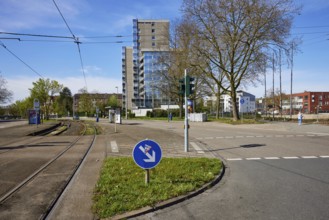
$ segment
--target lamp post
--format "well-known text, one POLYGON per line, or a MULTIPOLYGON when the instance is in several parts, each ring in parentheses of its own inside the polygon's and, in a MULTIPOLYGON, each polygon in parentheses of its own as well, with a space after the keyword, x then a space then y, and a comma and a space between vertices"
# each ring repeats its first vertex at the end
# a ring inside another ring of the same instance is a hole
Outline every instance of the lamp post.
POLYGON ((116 96, 117 99, 116 104, 118 107, 118 86, 114 87, 117 89, 116 96))

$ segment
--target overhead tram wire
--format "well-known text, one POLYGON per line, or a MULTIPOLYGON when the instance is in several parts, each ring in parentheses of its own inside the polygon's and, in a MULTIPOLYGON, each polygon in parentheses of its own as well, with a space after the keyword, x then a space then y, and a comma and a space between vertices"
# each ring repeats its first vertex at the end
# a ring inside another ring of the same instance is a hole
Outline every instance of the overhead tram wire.
POLYGON ((20 33, 6 32, 0 32, 0 34, 13 35, 20 36, 24 36, 39 37, 55 38, 75 39, 74 37, 66 36, 57 36, 51 35, 35 34, 20 33))
POLYGON ((20 58, 14 53, 11 51, 0 41, 0 45, 5 49, 16 58, 20 61, 32 71, 42 78, 43 80, 44 78, 44 77, 29 65, 20 58))
POLYGON ((81 41, 80 43, 79 38, 76 37, 69 26, 66 20, 58 6, 55 1, 56 0, 53 0, 53 2, 58 11, 67 27, 73 37, 74 41, 77 45, 80 58, 80 62, 82 67, 82 70, 84 78, 86 89, 88 90, 87 82, 86 79, 85 72, 83 64, 81 52, 80 47, 81 41))

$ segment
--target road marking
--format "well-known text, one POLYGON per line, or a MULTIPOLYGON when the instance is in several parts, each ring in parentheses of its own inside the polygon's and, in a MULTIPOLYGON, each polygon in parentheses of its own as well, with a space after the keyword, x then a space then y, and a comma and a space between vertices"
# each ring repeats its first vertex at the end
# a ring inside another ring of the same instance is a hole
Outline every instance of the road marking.
POLYGON ((270 160, 281 159, 279 157, 264 157, 264 159, 270 160))
POLYGON ((192 142, 190 142, 190 143, 195 150, 199 153, 205 154, 203 153, 205 153, 196 143, 192 142))
POLYGON ((238 161, 242 160, 242 158, 227 158, 228 161, 238 161))
POLYGON ((313 134, 319 136, 328 136, 329 134, 329 133, 315 133, 314 134, 313 132, 309 134, 313 134))
POLYGON ((314 159, 325 158, 329 158, 329 155, 323 155, 321 156, 303 156, 299 157, 295 156, 283 157, 258 157, 242 158, 226 158, 227 161, 237 161, 248 160, 246 161, 261 160, 263 159, 268 160, 273 160, 286 159, 284 160, 291 159, 314 159))
POLYGON ((319 157, 313 156, 301 156, 301 158, 306 159, 310 159, 317 158, 319 157))
POLYGON ((284 159, 299 159, 299 157, 291 156, 289 157, 281 157, 284 159))
POLYGON ((317 136, 320 137, 329 136, 329 134, 325 133, 311 133, 313 134, 302 135, 304 134, 291 135, 293 134, 283 135, 261 135, 253 136, 249 135, 243 136, 229 136, 211 137, 197 137, 196 139, 200 140, 204 140, 223 139, 243 138, 274 138, 272 137, 279 138, 286 138, 303 137, 313 137, 317 136))
POLYGON ((111 146, 111 149, 113 153, 118 153, 119 151, 118 146, 116 142, 117 141, 112 141, 110 142, 111 146))

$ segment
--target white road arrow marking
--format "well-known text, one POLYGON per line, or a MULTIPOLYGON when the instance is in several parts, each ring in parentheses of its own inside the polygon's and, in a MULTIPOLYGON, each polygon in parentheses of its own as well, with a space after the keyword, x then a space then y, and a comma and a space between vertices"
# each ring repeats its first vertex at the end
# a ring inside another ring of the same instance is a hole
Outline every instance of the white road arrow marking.
POLYGON ((141 147, 140 145, 139 149, 148 157, 148 159, 144 159, 145 162, 155 162, 156 156, 155 151, 152 151, 152 156, 147 152, 145 150, 142 145, 141 147))

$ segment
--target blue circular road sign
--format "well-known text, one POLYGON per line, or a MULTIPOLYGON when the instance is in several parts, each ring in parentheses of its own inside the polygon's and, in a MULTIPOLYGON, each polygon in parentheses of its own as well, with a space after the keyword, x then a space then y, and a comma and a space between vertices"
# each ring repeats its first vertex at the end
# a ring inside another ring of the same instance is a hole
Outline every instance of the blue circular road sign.
POLYGON ((244 104, 245 101, 242 97, 240 100, 240 104, 244 104))
POLYGON ((161 148, 159 144, 152 140, 143 140, 136 144, 133 150, 132 155, 135 162, 138 166, 144 169, 149 169, 153 168, 158 165, 158 164, 161 160, 162 156, 162 152, 161 148))

